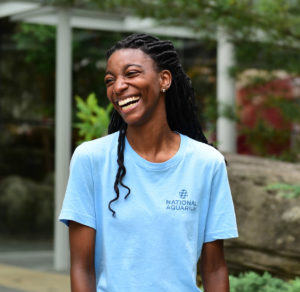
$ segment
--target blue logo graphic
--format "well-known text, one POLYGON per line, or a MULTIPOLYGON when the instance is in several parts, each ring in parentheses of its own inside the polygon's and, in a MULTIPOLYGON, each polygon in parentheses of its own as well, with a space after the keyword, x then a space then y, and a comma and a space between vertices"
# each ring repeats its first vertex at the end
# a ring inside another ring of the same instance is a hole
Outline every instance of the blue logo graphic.
POLYGON ((182 199, 186 199, 188 197, 187 190, 183 189, 179 192, 179 197, 182 199))
POLYGON ((187 199, 189 195, 186 189, 183 189, 178 192, 179 199, 176 199, 166 200, 166 209, 168 210, 175 211, 186 212, 184 211, 192 212, 196 211, 197 207, 197 203, 195 200, 191 200, 187 199))

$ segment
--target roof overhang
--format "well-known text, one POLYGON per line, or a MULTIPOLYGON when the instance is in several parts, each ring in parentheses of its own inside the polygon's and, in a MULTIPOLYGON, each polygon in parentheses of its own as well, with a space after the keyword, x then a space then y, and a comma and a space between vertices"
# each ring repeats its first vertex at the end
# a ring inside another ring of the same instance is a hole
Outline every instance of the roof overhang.
MULTIPOLYGON (((171 26, 163 26, 151 18, 141 18, 129 15, 121 15, 88 10, 84 9, 68 8, 70 16, 70 23, 72 28, 90 29, 106 31, 131 32, 142 32, 164 36, 169 36, 183 38, 200 38, 201 35, 185 27, 171 26)), ((58 10, 63 8, 42 5, 41 3, 30 1, 2 1, 0 4, 0 17, 9 16, 14 21, 20 21, 30 23, 53 25, 57 25, 58 21, 58 10)))
POLYGON ((28 11, 30 11, 36 9, 40 6, 38 3, 31 1, 33 2, 17 1, 1 1, 0 4, 0 18, 3 17, 11 16, 15 14, 22 13, 28 11))

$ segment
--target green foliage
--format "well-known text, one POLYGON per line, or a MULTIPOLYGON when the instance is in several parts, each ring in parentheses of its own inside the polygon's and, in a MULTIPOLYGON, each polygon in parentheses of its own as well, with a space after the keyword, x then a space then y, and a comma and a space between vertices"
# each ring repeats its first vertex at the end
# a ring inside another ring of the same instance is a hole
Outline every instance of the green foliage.
POLYGON ((277 108, 281 110, 281 112, 286 120, 291 122, 294 123, 300 123, 300 99, 288 100, 283 99, 281 98, 271 97, 269 100, 270 103, 277 108))
POLYGON ((192 1, 188 0, 157 0, 153 1, 147 0, 142 1, 137 0, 44 0, 44 4, 58 5, 63 7, 68 6, 98 9, 102 11, 136 14, 142 17, 150 17, 155 18, 163 24, 173 24, 187 26, 207 35, 214 33, 219 25, 225 27, 235 39, 249 39, 257 37, 257 31, 266 32, 268 36, 265 40, 274 40, 279 41, 286 45, 287 42, 295 42, 300 40, 300 0, 261 0, 257 1, 241 0, 197 0, 192 1))
POLYGON ((251 148, 255 155, 267 157, 274 155, 275 154, 270 154, 270 150, 272 147, 282 147, 282 148, 286 147, 287 143, 289 139, 290 135, 289 131, 284 131, 275 128, 266 121, 259 117, 254 127, 252 128, 245 126, 242 128, 240 128, 240 133, 245 134, 246 138, 247 144, 251 146, 251 148))
POLYGON ((98 101, 94 93, 91 93, 85 101, 77 95, 76 98, 76 105, 78 110, 76 115, 81 121, 76 123, 75 127, 79 129, 79 134, 83 139, 79 143, 101 137, 107 134, 107 129, 109 124, 110 118, 110 113, 114 105, 110 104, 105 108, 98 105, 98 101))
POLYGON ((287 0, 261 0, 257 1, 241 0, 200 0, 196 1, 184 0, 158 0, 154 1, 126 0, 104 0, 100 1, 94 0, 88 1, 98 6, 99 8, 111 11, 124 11, 128 10, 143 17, 152 17, 157 19, 162 23, 188 26, 208 35, 212 32, 215 32, 217 26, 221 25, 229 30, 233 37, 241 39, 248 39, 252 37, 256 37, 257 30, 267 32, 268 39, 284 41, 296 41, 300 39, 299 10, 300 4, 300 0, 289 1, 287 0))
POLYGON ((244 71, 244 74, 239 75, 240 88, 241 88, 239 100, 238 115, 240 121, 239 126, 239 132, 245 139, 245 143, 251 149, 251 153, 255 155, 278 159, 286 161, 294 162, 299 159, 299 149, 300 143, 299 139, 295 134, 292 138, 292 125, 300 124, 300 100, 297 98, 291 98, 292 90, 288 82, 292 79, 293 75, 281 70, 260 70, 254 69, 244 71), (251 118, 247 110, 251 109, 254 116, 251 118))
POLYGON ((300 185, 296 185, 284 183, 275 183, 267 186, 266 189, 270 191, 277 191, 279 196, 290 199, 291 198, 295 198, 300 196, 300 185))
POLYGON ((44 74, 49 74, 49 71, 54 71, 55 59, 55 38, 56 36, 55 27, 52 26, 21 23, 23 24, 18 25, 17 32, 13 35, 13 39, 16 43, 18 50, 25 52, 24 56, 26 63, 33 63, 37 70, 38 71, 44 74))
POLYGON ((203 109, 204 107, 203 114, 203 120, 202 124, 205 125, 205 135, 208 139, 210 143, 211 141, 209 140, 214 140, 214 134, 216 131, 216 124, 218 116, 217 105, 217 100, 215 96, 205 96, 203 99, 203 109))
POLYGON ((298 278, 290 282, 291 283, 291 287, 289 288, 289 292, 299 292, 300 290, 300 278, 298 278))
POLYGON ((285 70, 292 73, 299 74, 300 72, 300 66, 299 68, 300 58, 299 49, 296 47, 289 47, 281 44, 279 47, 278 43, 258 42, 250 42, 250 39, 246 41, 235 41, 235 57, 237 65, 235 68, 236 73, 243 72, 245 69, 252 68, 262 69, 271 71, 276 69, 285 70))
POLYGON ((233 105, 228 104, 219 102, 218 105, 218 114, 220 117, 224 117, 232 121, 238 121, 238 117, 235 108, 235 106, 233 105))
MULTIPOLYGON (((89 30, 85 30, 73 29, 72 46, 73 91, 80 96, 84 96, 90 92, 99 92, 99 95, 104 96, 106 90, 103 82, 100 81, 104 79, 105 56, 106 51, 109 47, 123 36, 121 33, 115 32, 111 33, 89 30)), ((32 71, 38 73, 38 79, 42 79, 44 83, 48 81, 50 75, 54 82, 55 72, 55 49, 56 29, 52 26, 35 24, 21 23, 17 25, 16 33, 14 33, 13 38, 20 53, 27 64, 31 65, 32 71)), ((50 90, 45 91, 46 94, 51 94, 51 89, 54 88, 54 84, 49 84, 50 90)), ((63 5, 58 1, 52 1, 47 4, 63 5)), ((99 100, 101 105, 106 104, 106 99, 99 100)), ((39 80, 38 85, 43 82, 39 80)), ((65 1, 71 4, 72 1, 65 1)), ((94 8, 89 5, 88 8, 94 8)))
POLYGON ((249 273, 242 274, 237 277, 230 276, 230 291, 233 292, 294 292, 299 291, 300 283, 300 279, 298 278, 294 280, 287 282, 278 278, 272 277, 269 273, 265 272, 262 276, 254 272, 247 272, 249 273))

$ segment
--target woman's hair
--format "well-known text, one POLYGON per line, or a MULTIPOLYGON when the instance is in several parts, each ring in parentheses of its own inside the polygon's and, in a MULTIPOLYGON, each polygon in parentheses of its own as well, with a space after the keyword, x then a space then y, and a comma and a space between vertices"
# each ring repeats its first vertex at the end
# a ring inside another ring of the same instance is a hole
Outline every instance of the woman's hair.
MULTIPOLYGON (((202 131, 197 114, 194 96, 194 91, 190 79, 185 73, 181 65, 176 51, 171 41, 165 40, 161 40, 156 37, 147 34, 135 33, 116 43, 112 48, 107 51, 107 60, 117 50, 130 48, 135 49, 139 49, 152 58, 157 67, 158 71, 165 70, 169 70, 172 75, 172 81, 171 85, 165 94, 165 100, 167 119, 170 129, 188 136, 193 139, 206 143, 208 143, 202 131)), ((119 199, 119 184, 129 191, 125 197, 126 199, 130 193, 129 187, 124 185, 122 181, 126 173, 126 169, 124 165, 124 158, 125 138, 127 125, 118 113, 114 109, 108 129, 108 134, 119 131, 118 146, 118 169, 114 185, 114 189, 116 193, 116 197, 110 201, 108 207, 114 216, 115 212, 111 207, 112 203, 119 199)))

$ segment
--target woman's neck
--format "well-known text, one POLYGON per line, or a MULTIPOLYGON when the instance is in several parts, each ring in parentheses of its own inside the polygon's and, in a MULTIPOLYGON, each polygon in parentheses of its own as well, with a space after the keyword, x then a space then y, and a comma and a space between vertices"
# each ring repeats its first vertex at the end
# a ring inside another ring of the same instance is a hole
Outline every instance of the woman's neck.
POLYGON ((131 147, 141 156, 145 159, 152 162, 163 162, 168 160, 175 155, 179 148, 180 144, 180 136, 176 133, 171 130, 167 122, 163 124, 153 123, 141 126, 128 126, 126 133, 126 136, 131 147))

